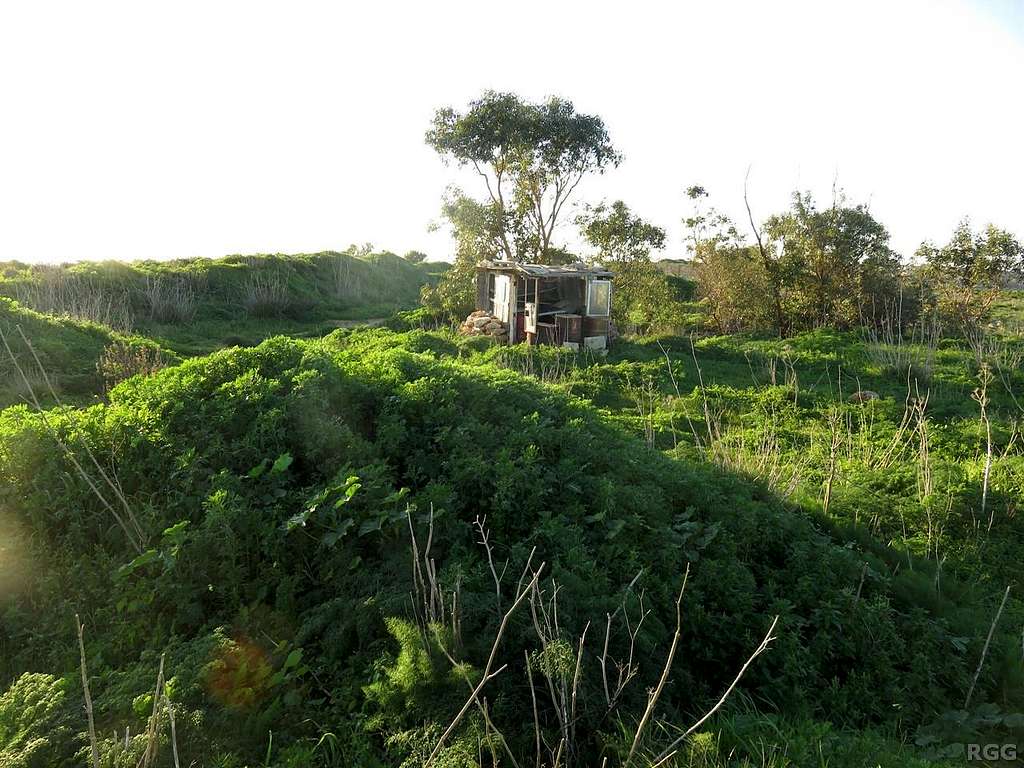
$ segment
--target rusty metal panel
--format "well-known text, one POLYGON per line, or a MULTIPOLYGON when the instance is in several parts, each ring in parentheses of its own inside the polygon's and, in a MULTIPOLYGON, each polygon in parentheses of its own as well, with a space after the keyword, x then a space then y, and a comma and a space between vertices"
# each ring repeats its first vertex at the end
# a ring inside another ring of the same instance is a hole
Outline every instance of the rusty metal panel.
POLYGON ((602 336, 607 336, 609 328, 609 318, 606 316, 587 316, 584 320, 584 326, 583 333, 585 337, 602 336))

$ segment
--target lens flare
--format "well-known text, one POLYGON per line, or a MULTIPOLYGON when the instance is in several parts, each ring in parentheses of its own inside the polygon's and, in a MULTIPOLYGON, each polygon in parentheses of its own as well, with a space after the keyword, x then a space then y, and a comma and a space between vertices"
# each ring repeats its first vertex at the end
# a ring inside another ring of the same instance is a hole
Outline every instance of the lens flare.
POLYGON ((28 544, 29 539, 22 527, 9 512, 0 508, 0 606, 12 600, 27 589, 32 583, 32 564, 36 560, 30 556, 28 544))
POLYGON ((269 654, 261 647, 244 637, 236 637, 218 646, 213 659, 206 669, 206 683, 209 695, 222 706, 237 710, 249 710, 261 703, 269 693, 273 669, 269 654))

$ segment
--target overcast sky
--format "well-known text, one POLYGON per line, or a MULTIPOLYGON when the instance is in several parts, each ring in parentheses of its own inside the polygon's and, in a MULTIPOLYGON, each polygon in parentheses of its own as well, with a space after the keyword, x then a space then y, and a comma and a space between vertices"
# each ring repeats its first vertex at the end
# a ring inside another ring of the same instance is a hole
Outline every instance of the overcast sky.
POLYGON ((714 204, 737 217, 742 213, 743 174, 751 167, 751 199, 759 216, 779 210, 796 187, 828 200, 833 178, 890 228, 895 248, 909 255, 923 238, 944 239, 964 214, 981 224, 991 220, 1024 236, 1024 2, 630 2, 280 2, 32 2, 0 3, 0 260, 136 259, 335 249, 369 241, 382 250, 424 249, 434 259, 451 255, 445 232, 428 233, 445 187, 454 182, 477 194, 476 179, 445 167, 422 140, 432 114, 441 105, 461 106, 485 89, 512 90, 532 100, 556 93, 603 117, 625 161, 618 169, 578 190, 580 200, 621 199, 670 233, 664 256, 682 256, 683 188, 697 182, 710 189, 714 204))

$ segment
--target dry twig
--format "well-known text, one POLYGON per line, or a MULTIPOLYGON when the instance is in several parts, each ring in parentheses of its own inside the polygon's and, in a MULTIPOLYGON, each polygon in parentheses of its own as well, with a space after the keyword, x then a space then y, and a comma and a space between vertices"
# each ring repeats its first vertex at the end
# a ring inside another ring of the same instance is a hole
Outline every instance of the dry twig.
POLYGON ((85 705, 88 721, 91 757, 93 768, 99 768, 99 758, 98 745, 95 727, 93 707, 88 680, 86 665, 86 656, 84 646, 84 628, 77 613, 75 617, 80 654, 81 674, 83 686, 85 705))

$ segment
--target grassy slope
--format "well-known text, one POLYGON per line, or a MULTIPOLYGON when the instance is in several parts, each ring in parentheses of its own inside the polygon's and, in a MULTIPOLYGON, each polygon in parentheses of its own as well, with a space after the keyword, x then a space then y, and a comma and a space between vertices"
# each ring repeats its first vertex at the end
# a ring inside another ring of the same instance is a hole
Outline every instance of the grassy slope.
MULTIPOLYGON (((202 355, 223 347, 252 345, 281 333, 297 337, 318 337, 331 332, 344 321, 386 317, 417 302, 421 286, 436 279, 447 265, 433 263, 414 265, 392 254, 354 255, 334 252, 294 256, 271 255, 157 262, 83 262, 59 267, 26 265, 15 262, 0 264, 0 330, 6 331, 21 363, 32 363, 29 351, 15 330, 19 325, 35 348, 61 399, 78 404, 97 400, 103 394, 103 380, 97 371, 97 363, 104 349, 115 341, 161 347, 169 363, 181 356, 202 355), (165 287, 168 302, 186 305, 187 315, 174 317, 153 307, 155 283, 165 287), (255 306, 251 295, 262 289, 271 290, 271 299, 255 306), (183 286, 183 298, 176 302, 171 290, 183 286)), ((0 372, 0 408, 24 401, 26 388, 4 352, 0 372)), ((53 401, 35 364, 25 366, 37 395, 46 403, 53 401)))
MULTIPOLYGON (((881 469, 869 466, 870 445, 884 446, 898 424, 906 393, 905 377, 876 362, 872 349, 856 335, 820 331, 783 342, 746 336, 707 338, 696 342, 696 360, 687 340, 673 337, 619 343, 607 361, 582 361, 545 349, 536 354, 496 348, 434 334, 393 335, 381 331, 343 335, 342 369, 375 379, 377 370, 355 364, 364 356, 381 364, 380 350, 393 346, 490 373, 494 366, 524 371, 549 381, 548 389, 585 397, 605 412, 604 418, 641 437, 648 433, 655 444, 688 464, 697 458, 693 434, 702 434, 704 414, 697 367, 698 362, 724 450, 731 469, 752 478, 756 486, 783 487, 793 505, 837 542, 855 550, 866 564, 867 585, 890 591, 888 599, 921 607, 947 628, 960 627, 961 635, 950 638, 954 648, 966 643, 968 658, 986 629, 1003 583, 1017 583, 1016 554, 1023 533, 1012 515, 1013 500, 1024 491, 1024 468, 1013 451, 996 462, 991 506, 998 511, 993 535, 982 536, 971 526, 978 513, 979 437, 971 356, 955 342, 945 341, 928 365, 934 463, 942 500, 916 502, 918 469, 911 450, 903 450, 896 465, 881 469), (827 462, 828 414, 839 411, 853 424, 847 456, 841 461, 832 509, 827 517, 821 513, 822 468, 827 462), (866 409, 841 404, 842 397, 858 387, 880 392, 882 400, 866 409), (944 574, 938 574, 932 548, 942 548, 944 574), (786 365, 792 365, 798 386, 784 385, 786 365), (756 459, 768 436, 770 465, 756 459), (941 512, 941 530, 937 544, 929 528, 941 512), (769 382, 771 360, 776 360, 777 387, 769 382), (638 396, 655 406, 638 406, 638 396), (666 352, 672 364, 672 377, 665 363, 666 352)), ((300 264, 287 282, 298 306, 311 302, 304 317, 238 317, 237 308, 253 269, 278 270, 277 256, 222 263, 223 274, 201 279, 210 289, 190 327, 169 323, 165 329, 145 317, 145 302, 138 296, 141 323, 188 354, 230 343, 252 343, 277 331, 316 336, 330 329, 330 320, 381 314, 391 307, 320 300, 315 289, 333 255, 317 255, 300 264)), ((807 722, 802 705, 771 719, 738 710, 718 720, 713 751, 755 754, 767 738, 780 766, 804 753, 808 760, 825 743, 835 765, 861 765, 868 761, 908 765, 911 758, 872 731, 855 732, 807 722), (779 747, 780 737, 793 746, 779 747)), ((99 325, 45 317, 6 302, 0 322, 24 326, 49 370, 56 371, 63 397, 72 402, 87 402, 96 384, 95 357, 117 335, 99 325)), ((101 663, 100 676, 124 690, 145 689, 140 672, 155 645, 136 640, 121 668, 101 663), (145 647, 138 663, 129 661, 145 647)), ((998 641, 985 679, 999 681, 991 696, 1012 709, 1020 694, 1020 674, 998 641)), ((27 534, 22 524, 0 514, 7 570, 0 574, 0 587, 10 587, 11 562, 28 567, 24 548, 10 545, 27 534)), ((1011 420, 1015 405, 998 384, 991 393, 995 437, 1000 448, 1012 448, 1011 420)), ((139 285, 137 267, 91 265, 90 281, 118 285, 139 285)), ((215 631, 171 640, 180 657, 228 640, 215 631)), ((176 437, 196 447, 212 441, 215 450, 237 450, 217 442, 223 425, 205 439, 187 429, 176 437)), ((108 695, 111 723, 128 723, 123 693, 108 695)), ((100 591, 120 557, 101 556, 104 565, 88 576, 100 591)), ((833 719, 842 707, 832 698, 817 700, 814 717, 833 719)), ((974 720, 939 729, 938 743, 955 741, 974 720)), ((1024 619, 1021 603, 1012 598, 1002 626, 1019 625, 1024 619)), ((1002 320, 1011 322, 1021 302, 1012 295, 997 308, 1002 320)), ((316 433, 320 418, 336 419, 329 406, 311 415, 301 428, 316 433)), ((191 262, 156 266, 156 274, 187 275, 191 262)), ((0 291, 11 291, 25 275, 10 266, 0 291)), ((158 462, 151 470, 156 483, 177 483, 158 462)), ((70 669, 59 654, 35 669, 70 669)), ((216 719, 225 715, 206 701, 196 710, 216 719)), ((694 482, 723 490, 722 479, 704 476, 694 482)), ((234 614, 223 611, 207 616, 208 628, 234 614)), ((227 625, 251 629, 252 620, 235 616, 227 625)), ((83 599, 102 615, 107 609, 94 595, 83 599)), ((33 485, 51 472, 33 463, 33 485)), ((80 542, 76 539, 65 567, 74 568, 80 542)), ((410 391, 386 386, 392 397, 407 398, 410 391)), ((185 395, 164 389, 165 405, 185 395)), ((348 432, 352 414, 332 423, 348 432)), ((1011 387, 1024 385, 1020 372, 1010 374, 1011 387)), ((238 727, 237 713, 226 719, 226 730, 238 727)), ((9 664, 6 675, 27 667, 16 661, 9 664)), ((101 419, 123 419, 116 407, 101 419)), ((140 618, 150 609, 146 603, 133 609, 140 618)), ((429 373, 450 380, 449 368, 429 373)), ((216 394, 229 404, 238 393, 216 394)), ((24 417, 11 413, 6 423, 16 424, 24 417)), ((191 669, 193 685, 201 685, 195 668, 191 669)), ((809 570, 816 573, 825 566, 816 561, 809 570)), ((0 733, 5 714, 0 700, 0 733)), ((32 462, 43 459, 35 447, 32 462)), ((114 643, 122 653, 124 637, 114 643)), ((18 393, 8 388, 9 403, 18 393)), ((929 355, 919 349, 917 362, 929 355)), ((432 394, 425 408, 436 406, 432 394)), ((243 752, 253 745, 235 744, 243 752)), ((435 456, 444 462, 450 451, 435 456)), ((501 434, 504 424, 490 429, 501 434)))
POLYGON ((256 343, 279 332, 299 336, 317 336, 330 331, 338 320, 383 317, 417 304, 421 286, 436 279, 446 264, 413 264, 390 253, 359 255, 349 252, 326 252, 317 254, 233 256, 217 259, 197 259, 162 262, 84 262, 56 267, 34 267, 14 262, 0 265, 0 295, 6 295, 40 311, 56 315, 67 314, 121 328, 130 328, 183 355, 205 354, 221 347, 256 343), (177 315, 172 308, 181 307, 182 313, 177 315))
MULTIPOLYGON (((137 336, 117 333, 99 324, 67 318, 55 318, 31 310, 0 296, 0 327, 37 396, 44 404, 53 405, 47 384, 21 334, 28 338, 59 398, 70 403, 85 403, 96 400, 102 392, 103 380, 97 369, 97 364, 105 348, 116 341, 132 345, 144 345, 156 347, 155 343, 137 336)), ((5 350, 0 350, 0 408, 24 402, 29 394, 21 376, 5 350)), ((173 355, 166 356, 173 361, 173 355)))
POLYGON ((1024 329, 1024 290, 1006 291, 1003 297, 993 306, 993 319, 998 322, 1019 333, 1024 329))
MULTIPOLYGON (((894 371, 878 361, 877 351, 857 334, 822 330, 783 341, 741 335, 700 339, 691 347, 689 338, 669 337, 620 342, 606 360, 578 369, 545 364, 562 382, 561 386, 607 410, 641 435, 648 428, 655 445, 682 457, 697 458, 695 433, 706 442, 707 429, 700 383, 702 378, 722 460, 776 487, 783 487, 809 510, 820 510, 831 439, 830 418, 838 418, 841 443, 837 458, 831 514, 844 524, 858 523, 873 537, 940 560, 966 577, 989 583, 994 594, 1019 580, 1014 553, 1024 535, 1015 507, 1024 490, 1024 466, 1018 430, 1020 392, 1024 392, 1024 369, 1005 369, 1006 382, 1017 395, 1015 402, 998 376, 988 390, 995 456, 983 528, 993 514, 993 533, 978 532, 985 447, 977 403, 971 396, 978 384, 973 354, 956 340, 944 340, 933 354, 921 348, 903 351, 931 374, 909 384, 911 397, 928 397, 926 412, 933 493, 921 498, 919 442, 912 422, 901 433, 908 395, 907 371, 894 371), (882 398, 868 407, 850 403, 847 398, 856 390, 872 390, 882 398), (672 377, 665 357, 671 358, 672 377)), ((544 375, 544 362, 524 359, 522 350, 492 350, 477 359, 544 375)), ((1008 341, 1007 350, 1024 348, 1021 341, 1008 341)))
MULTIPOLYGON (((3 677, 33 668, 74 679, 74 650, 64 626, 70 610, 82 609, 103 632, 92 645, 96 692, 108 727, 139 726, 130 702, 150 686, 154 653, 167 647, 182 708, 208 723, 183 731, 186 748, 262 755, 268 725, 295 756, 329 729, 344 734, 344 760, 373 759, 385 734, 397 737, 392 756, 414 747, 424 720, 444 724, 464 694, 458 681, 419 678, 414 638, 393 628, 406 656, 397 656, 383 619, 408 615, 405 502, 437 509, 436 556, 448 586, 460 574, 468 659, 480 663, 493 628, 493 587, 470 524, 476 514, 488 513, 493 538, 517 570, 534 544, 565 590, 562 621, 572 634, 616 607, 624 586, 642 569, 649 602, 657 611, 640 638, 644 660, 661 657, 670 629, 666 612, 686 558, 696 563, 686 603, 687 631, 664 707, 678 722, 721 689, 775 612, 782 614, 783 637, 746 680, 746 701, 795 719, 814 717, 849 725, 919 723, 948 707, 963 692, 991 616, 986 590, 948 577, 939 593, 929 593, 928 562, 888 548, 868 534, 808 517, 813 495, 784 506, 765 485, 703 464, 679 444, 674 462, 632 437, 645 431, 631 399, 647 376, 670 401, 655 410, 654 441, 678 440, 686 417, 701 418, 683 340, 664 340, 682 387, 669 389, 660 346, 623 344, 608 363, 575 368, 535 358, 531 371, 553 381, 544 385, 499 368, 523 368, 522 354, 430 333, 339 332, 324 342, 270 341, 256 349, 226 351, 120 387, 108 406, 62 417, 114 453, 122 479, 158 555, 126 580, 110 576, 131 554, 80 483, 52 492, 50 480, 67 469, 36 418, 9 411, 0 423, 0 473, 11 490, 0 502, 13 515, 37 562, 54 562, 5 612, 3 677), (274 684, 250 682, 255 704, 238 710, 211 694, 208 663, 220 653, 237 654, 243 637, 283 678, 274 684), (363 483, 349 506, 335 506, 351 474, 363 483), (287 533, 289 518, 311 508, 309 525, 287 533), (303 650, 301 669, 283 663, 296 646, 303 650), (606 410, 565 398, 567 388, 606 410), (155 534, 186 519, 185 533, 155 534), (285 454, 292 460, 275 473, 269 464, 285 454), (70 510, 51 521, 45 509, 70 510)), ((784 389, 753 385, 745 353, 772 351, 755 340, 707 340, 697 353, 715 397, 738 413, 761 401, 811 414, 824 403, 824 365, 857 345, 846 338, 814 334, 788 343, 805 384, 800 404, 790 404, 784 389)), ((997 666, 1012 639, 999 633, 994 661, 983 677, 980 698, 1020 697, 1012 672, 997 666)), ((494 715, 512 724, 528 704, 518 683, 493 690, 494 715)), ((847 764, 908 765, 909 758, 869 738, 847 764)), ((948 408, 955 410, 966 381, 950 360, 935 379, 948 378, 948 408)), ((507 640, 510 665, 537 641, 522 625, 507 640)), ((759 737, 733 717, 722 748, 759 737)), ((851 739, 809 739, 807 759, 825 743, 837 761, 851 739)), ((530 735, 517 729, 510 737, 525 749, 530 735)), ((792 451, 807 451, 798 434, 792 435, 792 451)), ((646 663, 642 676, 650 683, 657 665, 646 663)))

